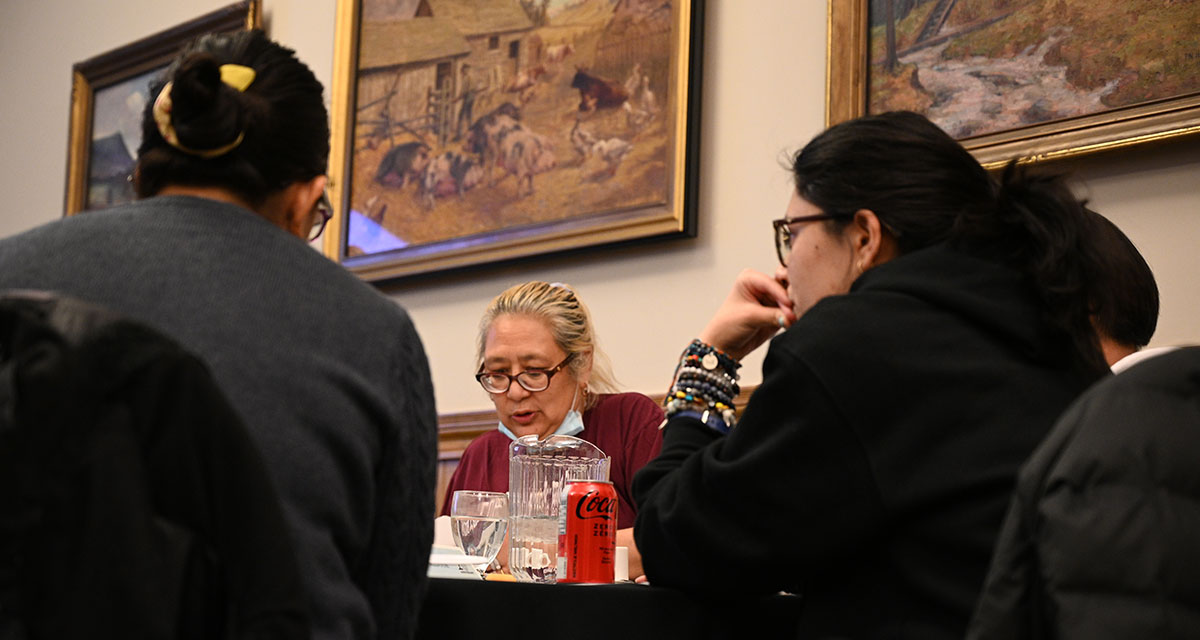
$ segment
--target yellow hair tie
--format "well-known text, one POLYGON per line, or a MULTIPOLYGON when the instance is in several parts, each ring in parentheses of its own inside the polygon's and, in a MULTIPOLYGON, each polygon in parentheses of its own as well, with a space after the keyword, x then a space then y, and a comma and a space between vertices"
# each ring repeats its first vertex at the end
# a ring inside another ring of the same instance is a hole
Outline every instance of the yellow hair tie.
POLYGON ((252 68, 241 65, 233 64, 224 64, 220 66, 220 75, 222 82, 243 93, 249 85, 255 80, 256 73, 252 68))
MULTIPOLYGON (((158 129, 165 141, 173 147, 183 152, 203 158, 211 158, 220 156, 236 148, 244 140, 244 132, 239 132, 238 136, 231 142, 218 148, 207 150, 192 149, 182 144, 171 122, 172 101, 170 95, 173 83, 167 82, 155 100, 152 113, 158 129)), ((226 64, 220 66, 220 74, 222 82, 242 93, 254 81, 256 74, 253 69, 242 65, 226 64)))

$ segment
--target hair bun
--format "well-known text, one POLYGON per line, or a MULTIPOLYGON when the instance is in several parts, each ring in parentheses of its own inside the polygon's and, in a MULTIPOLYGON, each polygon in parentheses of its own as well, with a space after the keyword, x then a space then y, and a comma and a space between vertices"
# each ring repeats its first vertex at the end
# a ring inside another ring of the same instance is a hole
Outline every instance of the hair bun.
POLYGON ((198 149, 216 148, 231 142, 242 133, 244 122, 240 92, 222 82, 219 64, 210 54, 195 54, 182 61, 172 80, 171 98, 173 103, 171 120, 180 141, 185 146, 198 149))

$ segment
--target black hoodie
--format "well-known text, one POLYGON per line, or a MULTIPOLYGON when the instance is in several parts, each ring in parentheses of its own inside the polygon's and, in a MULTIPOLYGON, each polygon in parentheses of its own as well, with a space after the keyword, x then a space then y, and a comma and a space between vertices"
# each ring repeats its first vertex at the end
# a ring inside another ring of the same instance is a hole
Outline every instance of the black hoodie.
POLYGON ((772 342, 763 366, 763 379, 732 433, 724 438, 694 419, 678 418, 667 425, 661 454, 635 478, 634 491, 640 510, 634 533, 650 583, 705 592, 747 594, 792 591, 805 597, 798 637, 961 639, 980 588, 1018 468, 1068 404, 1099 376, 1081 375, 1066 335, 1046 324, 1032 290, 1015 271, 938 246, 902 256, 863 274, 848 294, 823 299, 772 342))

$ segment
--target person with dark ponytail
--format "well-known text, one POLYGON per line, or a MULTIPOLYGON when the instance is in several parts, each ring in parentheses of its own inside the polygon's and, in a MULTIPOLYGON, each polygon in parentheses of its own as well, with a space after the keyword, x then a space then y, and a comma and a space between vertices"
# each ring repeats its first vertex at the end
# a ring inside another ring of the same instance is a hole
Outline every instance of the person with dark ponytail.
POLYGON ((426 354, 410 317, 398 305, 310 247, 330 217, 325 191, 330 132, 321 83, 292 52, 256 30, 204 36, 187 47, 151 87, 133 179, 137 202, 67 218, 0 241, 0 288, 54 290, 104 306, 164 331, 204 359, 261 450, 283 503, 307 592, 314 638, 410 638, 425 584, 434 508, 436 416, 426 354))
POLYGON ((819 134, 791 159, 795 188, 784 219, 772 221, 780 266, 773 277, 746 269, 717 313, 682 354, 668 395, 662 452, 635 477, 633 490, 639 509, 634 533, 649 583, 725 596, 790 592, 803 595, 799 638, 962 638, 1020 466, 1068 404, 1107 371, 1091 321, 1089 277, 1101 268, 1103 258, 1091 243, 1090 218, 1061 177, 1037 176, 1010 164, 998 179, 988 173, 962 146, 921 115, 896 111, 840 123, 819 134), (741 359, 769 339, 762 381, 740 414, 733 404, 741 359))
POLYGON ((143 198, 197 189, 220 190, 290 233, 312 241, 323 229, 329 205, 322 200, 329 149, 329 129, 321 85, 311 71, 286 50, 260 34, 257 38, 238 34, 209 36, 196 44, 194 52, 180 56, 164 74, 169 80, 151 89, 155 99, 149 104, 143 122, 143 136, 133 179, 137 196, 143 198), (287 208, 289 192, 298 192, 296 206, 287 208), (225 61, 251 61, 250 66, 225 61), (258 74, 255 64, 267 72, 258 74))

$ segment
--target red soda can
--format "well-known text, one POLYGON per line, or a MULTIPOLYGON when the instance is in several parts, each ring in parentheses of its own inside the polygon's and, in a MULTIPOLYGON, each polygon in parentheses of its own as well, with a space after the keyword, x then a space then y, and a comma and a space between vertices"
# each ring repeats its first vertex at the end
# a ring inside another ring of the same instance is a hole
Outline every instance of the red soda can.
POLYGON ((617 525, 617 496, 611 481, 581 481, 567 480, 560 502, 556 581, 560 583, 610 583, 614 582, 615 556, 615 537, 617 525))

